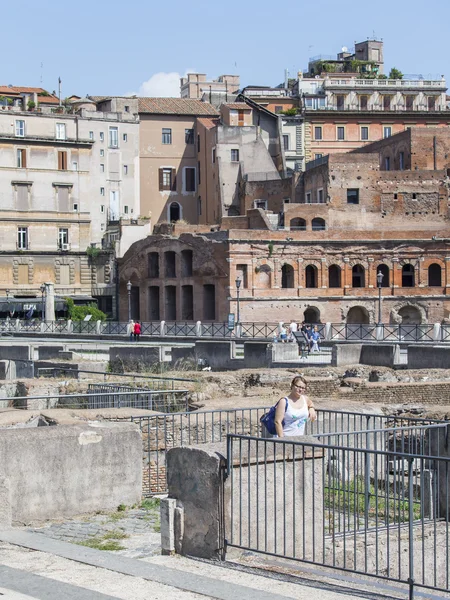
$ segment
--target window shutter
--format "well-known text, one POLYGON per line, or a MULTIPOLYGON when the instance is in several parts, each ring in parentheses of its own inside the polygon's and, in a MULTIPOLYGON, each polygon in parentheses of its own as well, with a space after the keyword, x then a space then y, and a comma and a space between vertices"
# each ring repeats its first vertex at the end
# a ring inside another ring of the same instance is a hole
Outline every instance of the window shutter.
POLYGON ((174 169, 172 169, 172 185, 171 189, 172 191, 176 191, 176 170, 174 169))
POLYGON ((161 192, 164 188, 163 183, 163 169, 161 168, 159 168, 159 189, 161 192))
POLYGON ((62 170, 62 152, 60 151, 58 151, 58 170, 62 170))

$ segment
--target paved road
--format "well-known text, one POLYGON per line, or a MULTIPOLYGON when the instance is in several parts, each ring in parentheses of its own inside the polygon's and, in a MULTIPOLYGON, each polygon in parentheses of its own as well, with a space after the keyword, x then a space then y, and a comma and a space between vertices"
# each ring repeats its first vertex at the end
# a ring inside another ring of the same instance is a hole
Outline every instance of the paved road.
MULTIPOLYGON (((315 597, 324 600, 385 600, 407 597, 404 586, 401 590, 374 580, 366 580, 363 584, 342 576, 331 580, 325 573, 302 571, 302 566, 297 566, 299 576, 294 578, 269 571, 249 572, 237 565, 233 568, 177 557, 165 557, 161 556, 139 560, 91 549, 21 530, 0 530, 0 579, 4 588, 25 596, 11 595, 4 600, 109 600, 115 599, 132 600, 204 600, 208 598, 222 600, 310 600, 315 597)), ((423 594, 419 592, 416 597, 433 598, 433 594, 423 594)))

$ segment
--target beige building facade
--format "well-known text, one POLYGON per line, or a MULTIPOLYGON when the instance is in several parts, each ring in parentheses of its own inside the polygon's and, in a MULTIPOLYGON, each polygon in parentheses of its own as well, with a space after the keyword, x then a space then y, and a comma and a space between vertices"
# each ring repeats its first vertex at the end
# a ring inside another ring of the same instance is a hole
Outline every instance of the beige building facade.
MULTIPOLYGON (((180 79, 180 92, 181 98, 196 99, 201 99, 204 95, 220 93, 230 94, 230 98, 234 94, 238 92, 240 85, 240 79, 239 75, 220 75, 217 79, 207 80, 207 74, 189 73, 184 77, 180 79)), ((226 97, 225 102, 229 99, 226 97)))
POLYGON ((150 218, 152 223, 171 222, 183 219, 191 223, 198 223, 199 219, 198 187, 203 174, 199 168, 199 155, 202 150, 197 132, 197 118, 205 116, 218 116, 217 111, 210 104, 196 100, 190 100, 171 98, 139 98, 140 133, 140 181, 141 215, 150 218))
POLYGON ((0 111, 0 297, 15 298, 15 310, 20 313, 22 305, 41 299, 40 287, 45 282, 54 283, 57 298, 69 296, 81 301, 94 297, 98 299, 100 307, 112 316, 115 312, 114 249, 108 242, 109 225, 139 214, 139 126, 136 99, 127 99, 128 110, 119 110, 112 100, 100 110, 95 98, 76 99, 73 104, 55 108, 42 105, 26 112, 20 104, 0 111))

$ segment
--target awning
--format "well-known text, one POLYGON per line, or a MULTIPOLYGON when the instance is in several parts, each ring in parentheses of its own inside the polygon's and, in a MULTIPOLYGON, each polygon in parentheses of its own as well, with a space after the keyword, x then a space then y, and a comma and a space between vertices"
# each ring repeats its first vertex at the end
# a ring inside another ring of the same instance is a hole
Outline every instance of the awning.
MULTIPOLYGON (((33 306, 35 310, 41 312, 42 298, 8 298, 2 297, 0 300, 0 312, 21 312, 30 310, 33 306)), ((64 311, 66 308, 66 304, 63 299, 55 298, 55 310, 60 311, 64 311)))

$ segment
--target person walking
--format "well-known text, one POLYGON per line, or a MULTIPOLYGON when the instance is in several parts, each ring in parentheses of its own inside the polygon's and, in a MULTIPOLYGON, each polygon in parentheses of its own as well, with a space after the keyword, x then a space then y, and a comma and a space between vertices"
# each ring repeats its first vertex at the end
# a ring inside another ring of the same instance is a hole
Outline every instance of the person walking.
POLYGON ((315 326, 311 334, 311 350, 313 353, 320 352, 319 344, 321 337, 320 339, 320 334, 317 326, 315 326))
POLYGON ((287 341, 287 330, 283 322, 280 325, 280 339, 282 343, 286 343, 287 341))
POLYGON ((275 424, 276 436, 279 438, 290 436, 304 435, 305 427, 307 420, 315 421, 317 416, 312 402, 306 394, 307 390, 307 381, 301 376, 295 376, 291 383, 291 389, 289 395, 279 400, 276 406, 275 415, 275 424))
POLYGON ((133 341, 134 335, 134 328, 135 324, 133 320, 131 319, 128 324, 127 327, 127 334, 129 337, 130 341, 133 341))
POLYGON ((134 325, 134 337, 135 341, 139 341, 141 333, 141 325, 138 320, 136 322, 134 325))

